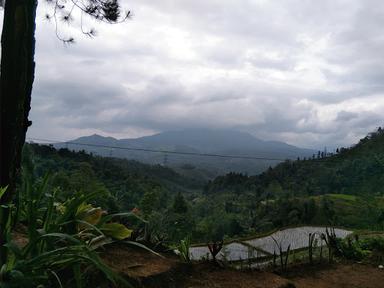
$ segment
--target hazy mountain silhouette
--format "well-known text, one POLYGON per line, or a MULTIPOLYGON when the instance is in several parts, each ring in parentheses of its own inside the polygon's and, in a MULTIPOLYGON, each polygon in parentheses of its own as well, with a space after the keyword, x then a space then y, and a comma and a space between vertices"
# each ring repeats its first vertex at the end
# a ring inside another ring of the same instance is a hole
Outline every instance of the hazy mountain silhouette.
MULTIPOLYGON (((189 129, 191 130, 171 131, 164 132, 154 135, 131 139, 116 139, 112 137, 105 137, 95 134, 90 136, 86 136, 70 141, 79 143, 120 147, 135 148, 140 148, 181 152, 211 153, 216 154, 237 155, 287 159, 295 159, 298 157, 310 157, 314 152, 313 150, 300 148, 283 142, 261 140, 248 133, 230 130, 189 129)), ((262 161, 208 157, 176 155, 172 154, 158 153, 132 151, 99 147, 83 146, 59 143, 55 147, 67 147, 74 150, 83 150, 104 156, 109 156, 133 159, 152 164, 165 164, 177 169, 192 170, 195 168, 206 170, 210 176, 232 171, 242 172, 250 174, 258 173, 272 165, 279 163, 275 161, 262 161)))

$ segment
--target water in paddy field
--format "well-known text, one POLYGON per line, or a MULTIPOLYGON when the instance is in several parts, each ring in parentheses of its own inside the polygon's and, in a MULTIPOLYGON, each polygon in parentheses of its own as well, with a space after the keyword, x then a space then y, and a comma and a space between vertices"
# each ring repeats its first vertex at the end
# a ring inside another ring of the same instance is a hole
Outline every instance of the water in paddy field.
MULTIPOLYGON (((267 236, 245 240, 236 240, 230 243, 224 245, 222 249, 216 257, 219 260, 223 260, 231 262, 246 260, 259 260, 252 265, 256 268, 270 263, 270 257, 275 253, 279 256, 279 248, 277 242, 285 253, 289 245, 291 250, 295 250, 308 247, 309 234, 315 234, 318 245, 326 245, 320 238, 320 234, 326 233, 326 227, 320 227, 304 226, 302 227, 290 228, 277 231, 267 236)), ((207 259, 212 259, 212 257, 207 246, 197 246, 189 248, 191 259, 197 261, 207 259)), ((336 228, 333 230, 338 238, 344 238, 352 233, 352 231, 336 228)))

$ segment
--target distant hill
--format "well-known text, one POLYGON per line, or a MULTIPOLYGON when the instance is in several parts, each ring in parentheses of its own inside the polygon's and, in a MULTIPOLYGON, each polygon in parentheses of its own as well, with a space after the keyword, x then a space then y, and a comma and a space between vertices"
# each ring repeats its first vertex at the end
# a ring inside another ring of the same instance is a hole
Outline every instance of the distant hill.
MULTIPOLYGON (((77 143, 132 148, 140 148, 158 150, 164 150, 177 152, 202 153, 233 155, 286 159, 295 159, 298 157, 308 157, 313 155, 314 151, 309 149, 303 149, 282 142, 274 141, 266 141, 258 139, 247 133, 229 130, 189 129, 191 130, 173 131, 169 131, 150 136, 143 137, 132 139, 118 139, 96 135, 81 137, 71 141, 77 143)), ((180 155, 160 153, 124 150, 90 146, 83 146, 72 144, 57 143, 53 145, 57 148, 62 148, 67 147, 74 150, 83 150, 103 156, 110 156, 131 159, 150 164, 164 164, 174 169, 183 174, 204 176, 210 178, 232 171, 252 174, 256 174, 261 172, 270 166, 276 165, 276 161, 237 159, 228 158, 206 157, 186 155, 180 155)))
POLYGON ((349 148, 343 148, 337 149, 337 154, 318 156, 307 160, 293 161, 287 161, 278 165, 272 169, 271 168, 259 175, 253 176, 240 175, 231 173, 217 178, 207 187, 207 191, 236 190, 241 191, 257 188, 272 197, 282 196, 278 194, 285 194, 289 193, 298 196, 307 196, 329 194, 346 194, 372 196, 384 196, 384 131, 380 128, 377 132, 370 133, 357 144, 349 148))

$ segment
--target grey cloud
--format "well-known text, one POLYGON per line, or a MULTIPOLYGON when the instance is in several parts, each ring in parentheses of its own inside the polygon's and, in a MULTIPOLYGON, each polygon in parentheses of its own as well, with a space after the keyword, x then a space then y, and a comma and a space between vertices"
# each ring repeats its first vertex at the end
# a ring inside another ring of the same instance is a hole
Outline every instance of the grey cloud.
POLYGON ((358 113, 345 111, 340 111, 337 115, 336 119, 334 120, 339 121, 349 121, 358 117, 359 115, 358 113))
POLYGON ((375 129, 380 126, 381 126, 384 121, 383 120, 383 116, 373 112, 364 112, 361 117, 359 117, 356 122, 355 120, 354 127, 363 129, 367 127, 375 127, 375 129))
POLYGON ((250 59, 250 62, 257 67, 262 68, 270 69, 283 70, 291 70, 294 68, 295 62, 291 61, 288 59, 275 59, 261 58, 258 58, 254 59, 250 59))
POLYGON ((136 0, 125 3, 134 13, 134 19, 122 25, 98 26, 99 36, 92 40, 77 37, 77 45, 66 48, 54 37, 53 26, 38 22, 37 41, 37 66, 31 117, 34 122, 30 135, 41 136, 47 134, 57 138, 78 136, 89 131, 100 131, 112 136, 121 135, 129 137, 147 132, 199 127, 240 129, 268 139, 288 141, 292 144, 315 147, 350 144, 380 124, 380 110, 384 108, 384 103, 358 110, 355 103, 367 104, 374 96, 384 94, 384 64, 382 57, 384 42, 382 35, 384 3, 378 0, 360 1, 338 0, 311 1, 293 0, 282 1, 162 0, 136 0), (345 107, 354 102, 351 109, 345 107))

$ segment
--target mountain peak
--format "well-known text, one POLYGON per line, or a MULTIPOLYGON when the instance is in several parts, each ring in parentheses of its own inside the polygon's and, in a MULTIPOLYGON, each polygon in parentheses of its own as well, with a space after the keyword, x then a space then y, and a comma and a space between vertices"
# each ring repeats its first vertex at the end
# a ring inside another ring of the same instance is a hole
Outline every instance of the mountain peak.
MULTIPOLYGON (((233 155, 285 159, 293 159, 312 156, 313 150, 299 148, 282 142, 261 140, 246 132, 226 129, 190 129, 162 132, 154 135, 131 139, 116 139, 112 137, 106 137, 96 134, 79 138, 73 141, 86 144, 93 144, 89 147, 83 145, 81 148, 99 154, 97 155, 111 156, 110 151, 104 146, 123 147, 127 147, 141 150, 148 149, 155 151, 171 151, 181 153, 202 153, 226 155, 233 155), (103 147, 96 147, 100 145, 103 147)), ((170 167, 176 168, 183 164, 188 163, 214 173, 225 173, 231 171, 237 171, 251 173, 257 173, 270 166, 277 164, 277 162, 264 161, 258 162, 246 160, 224 158, 220 159, 213 157, 199 157, 188 155, 174 155, 167 157, 170 167)), ((117 157, 133 159, 146 163, 156 164, 165 162, 164 155, 160 152, 156 153, 123 149, 115 149, 113 152, 113 157, 117 157)))
POLYGON ((80 138, 75 139, 74 142, 83 142, 89 144, 103 144, 105 145, 113 143, 119 140, 116 140, 118 139, 112 137, 104 136, 97 134, 91 134, 93 135, 78 137, 80 138))

